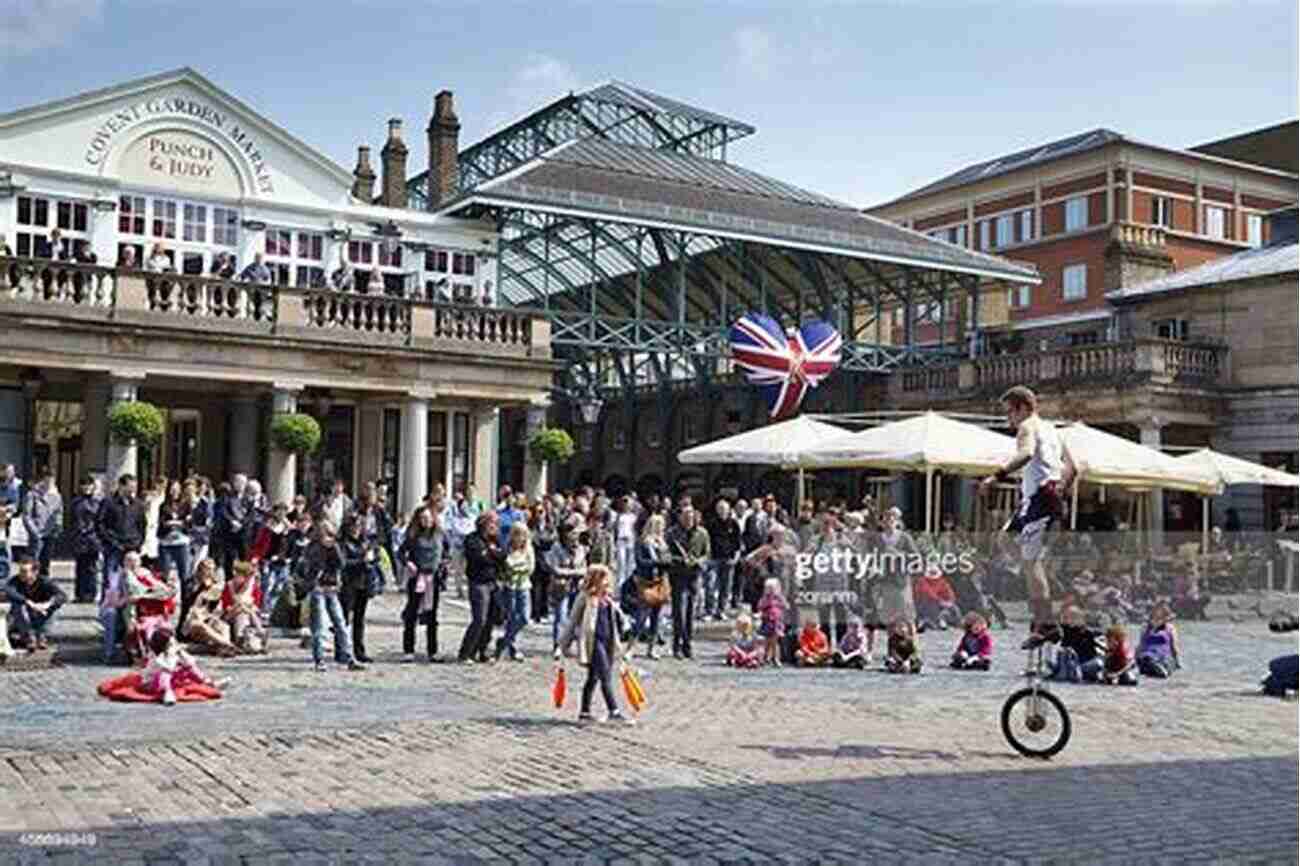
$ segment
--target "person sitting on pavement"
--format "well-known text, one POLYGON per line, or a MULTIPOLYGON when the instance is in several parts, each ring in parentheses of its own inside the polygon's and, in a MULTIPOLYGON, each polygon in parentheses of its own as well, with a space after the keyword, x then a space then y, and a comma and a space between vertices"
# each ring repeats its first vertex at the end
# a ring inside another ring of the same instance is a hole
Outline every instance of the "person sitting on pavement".
POLYGON ((762 663, 762 652, 757 640, 752 618, 748 613, 742 613, 736 618, 735 628, 725 661, 726 665, 733 667, 750 669, 760 667, 762 663))
POLYGON ((179 582, 173 569, 168 580, 163 580, 143 566, 141 556, 137 551, 131 551, 125 555, 123 563, 123 586, 126 595, 124 645, 129 657, 142 662, 148 655, 148 641, 153 632, 161 627, 171 628, 171 618, 176 611, 179 582))
POLYGON ((1181 669, 1181 655, 1177 632, 1172 622, 1174 615, 1168 604, 1160 601, 1153 607, 1149 621, 1143 629, 1137 652, 1137 666, 1141 674, 1161 679, 1169 678, 1175 670, 1181 669))
POLYGON ((205 558, 197 564, 193 579, 194 587, 188 605, 188 613, 182 625, 181 634, 185 639, 198 645, 205 651, 222 656, 234 656, 239 652, 229 639, 229 625, 221 618, 221 602, 224 586, 218 574, 215 561, 210 558, 205 558))
POLYGON ((886 672, 920 674, 924 668, 920 644, 915 628, 909 620, 897 619, 890 626, 888 645, 888 654, 885 660, 884 667, 886 672))
POLYGON ((149 642, 151 657, 141 679, 142 690, 148 693, 157 694, 164 705, 171 706, 177 702, 176 690, 192 684, 200 684, 221 690, 227 685, 224 681, 216 681, 201 671, 193 657, 181 647, 170 629, 160 628, 151 635, 149 642))
POLYGON ((964 631, 951 662, 951 667, 955 669, 978 670, 990 670, 993 644, 987 621, 981 614, 971 611, 963 620, 964 631))
POLYGON ((816 621, 810 618, 805 623, 799 635, 799 647, 795 653, 798 666, 803 667, 819 667, 824 666, 831 660, 831 653, 828 639, 816 621))
POLYGON ((1060 616, 1061 623, 1059 648, 1047 679, 1071 682, 1096 682, 1100 676, 1102 661, 1099 633, 1086 625, 1083 610, 1071 604, 1062 610, 1060 616))
POLYGON ((833 655, 832 661, 834 666, 838 668, 854 668, 862 670, 871 663, 871 655, 867 648, 867 636, 862 620, 856 616, 851 616, 846 631, 833 655))
POLYGON ((67 600, 64 592, 49 578, 40 578, 36 563, 30 556, 19 560, 17 573, 6 585, 5 590, 10 606, 10 615, 12 622, 9 633, 11 644, 16 648, 25 648, 32 652, 48 649, 47 632, 54 616, 67 600))
POLYGON ((1269 663, 1269 674, 1261 681, 1262 693, 1267 696, 1285 698, 1288 691, 1294 692, 1300 690, 1300 656, 1293 654, 1277 657, 1269 663))
POLYGON ((1133 653, 1129 645, 1126 630, 1122 625, 1116 624, 1109 627, 1106 632, 1106 648, 1101 676, 1103 684, 1112 685, 1138 685, 1137 668, 1133 653))
POLYGON ((260 616, 262 599, 253 564, 246 561, 236 561, 232 575, 226 582, 221 596, 222 618, 230 627, 231 642, 243 653, 258 654, 266 651, 266 635, 260 616))

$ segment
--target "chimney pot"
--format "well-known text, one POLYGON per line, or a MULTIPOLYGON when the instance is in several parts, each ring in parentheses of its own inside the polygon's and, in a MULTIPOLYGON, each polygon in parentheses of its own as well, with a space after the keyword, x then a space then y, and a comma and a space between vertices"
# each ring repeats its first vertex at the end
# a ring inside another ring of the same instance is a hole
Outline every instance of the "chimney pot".
POLYGON ((458 141, 460 125, 454 110, 453 93, 448 90, 442 90, 435 95, 434 110, 427 129, 429 156, 429 167, 427 175, 427 206, 431 211, 454 197, 459 185, 458 156, 458 141))
POLYGON ((387 207, 406 208, 408 201, 406 186, 406 166, 408 150, 401 137, 401 128, 402 122, 400 118, 393 118, 388 121, 388 138, 381 153, 383 179, 380 203, 387 207))
POLYGON ((370 164, 370 147, 361 144, 358 148, 357 164, 353 171, 354 181, 352 189, 352 196, 368 204, 372 202, 374 193, 375 174, 370 164))

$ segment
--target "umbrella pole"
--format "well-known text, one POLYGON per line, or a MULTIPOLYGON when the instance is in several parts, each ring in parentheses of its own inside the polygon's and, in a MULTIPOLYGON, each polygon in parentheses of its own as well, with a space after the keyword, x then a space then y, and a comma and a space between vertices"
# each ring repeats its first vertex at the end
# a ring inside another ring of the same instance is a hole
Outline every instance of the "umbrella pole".
POLYGON ((1209 533, 1210 511, 1209 497, 1202 495, 1202 555, 1208 554, 1209 533))
POLYGON ((927 468, 925 473, 926 485, 925 504, 926 508, 925 515, 926 513, 924 530, 928 535, 932 530, 932 485, 933 471, 927 468))
POLYGON ((1073 482, 1070 527, 1072 531, 1077 530, 1078 501, 1079 485, 1079 480, 1076 475, 1073 482))
POLYGON ((942 527, 942 489, 943 477, 941 475, 935 479, 936 492, 935 495, 935 516, 933 522, 935 532, 941 531, 942 527))
POLYGON ((795 508, 796 520, 798 515, 801 511, 802 502, 804 494, 804 469, 800 466, 797 471, 797 486, 795 500, 795 508))

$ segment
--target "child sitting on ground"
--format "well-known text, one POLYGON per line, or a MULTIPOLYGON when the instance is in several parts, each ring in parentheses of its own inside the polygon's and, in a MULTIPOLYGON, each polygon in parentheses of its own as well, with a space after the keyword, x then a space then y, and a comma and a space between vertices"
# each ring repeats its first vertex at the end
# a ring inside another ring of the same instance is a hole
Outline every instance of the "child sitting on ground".
POLYGON ((731 645, 727 653, 726 664, 733 667, 751 669, 760 667, 762 663, 762 653, 755 635, 752 618, 748 613, 742 613, 737 617, 731 645))
POLYGON ((978 613, 970 612, 963 620, 964 633, 952 658, 951 668, 989 671, 991 664, 991 656, 993 644, 987 621, 978 613))
POLYGON ((228 684, 224 681, 214 681, 200 670, 192 656, 181 647, 170 628, 157 628, 148 638, 148 647, 152 656, 141 678, 142 690, 160 696, 163 704, 169 706, 176 704, 175 691, 189 684, 203 684, 222 690, 228 684))
POLYGON ((1102 660, 1099 650, 1099 633, 1085 625, 1083 611, 1078 606, 1068 606, 1061 613, 1061 636, 1059 648, 1048 679, 1071 682, 1096 682, 1102 669, 1102 660))
POLYGON ((908 673, 917 674, 921 673, 923 665, 920 647, 915 628, 910 621, 900 619, 893 622, 890 627, 888 643, 888 654, 885 660, 885 669, 892 673, 908 673))
POLYGON ((808 619, 800 633, 799 646, 795 654, 798 665, 802 667, 817 667, 824 666, 830 660, 831 654, 828 639, 815 620, 808 619))
POLYGON ((853 616, 849 620, 848 628, 833 655, 833 665, 837 668, 855 668, 862 671, 871 660, 871 655, 867 648, 867 638, 866 631, 860 618, 853 616))
POLYGON ((758 602, 756 609, 760 616, 759 635, 765 639, 764 657, 763 662, 777 667, 781 667, 780 654, 780 641, 785 631, 785 621, 788 605, 782 593, 780 581, 775 578, 768 578, 764 585, 764 593, 758 602))
POLYGON ((1106 630, 1106 641, 1107 645, 1103 664, 1102 683, 1110 685, 1129 685, 1134 686, 1138 684, 1135 659, 1128 643, 1126 630, 1122 625, 1116 624, 1106 630))
POLYGON ((1169 604, 1159 601, 1152 610, 1150 618, 1142 633, 1137 653, 1137 668, 1144 675, 1162 679, 1170 677, 1174 671, 1181 668, 1180 651, 1176 630, 1172 622, 1173 614, 1169 604))

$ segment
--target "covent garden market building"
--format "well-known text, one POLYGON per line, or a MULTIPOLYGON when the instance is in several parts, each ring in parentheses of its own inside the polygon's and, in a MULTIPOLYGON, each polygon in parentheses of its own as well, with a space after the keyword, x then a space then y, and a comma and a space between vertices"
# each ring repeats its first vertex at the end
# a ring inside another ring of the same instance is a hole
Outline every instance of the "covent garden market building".
MULTIPOLYGON (((487 497, 499 481, 538 487, 546 470, 522 458, 521 441, 547 419, 572 430, 581 450, 616 452, 637 436, 652 444, 669 424, 690 424, 697 441, 762 423, 766 414, 731 371, 726 331, 741 312, 764 309, 788 325, 816 316, 835 324, 845 339, 842 368, 816 393, 813 408, 861 411, 889 375, 919 374, 970 346, 911 345, 913 310, 962 318, 969 334, 1005 315, 1007 287, 1039 280, 1034 268, 948 244, 862 214, 855 208, 739 167, 728 159, 728 148, 755 130, 744 123, 615 82, 563 97, 478 143, 463 148, 451 92, 433 93, 422 148, 391 119, 376 154, 361 146, 353 170, 345 169, 192 70, 181 69, 0 116, 0 458, 22 474, 49 465, 66 492, 80 474, 134 471, 143 478, 243 473, 268 480, 273 497, 384 478, 402 508, 412 507, 434 483, 471 486, 487 497), (132 448, 108 436, 109 406, 138 399, 163 409, 166 430, 157 444, 132 448), (308 412, 322 423, 322 446, 310 457, 281 453, 269 439, 269 420, 285 412, 308 412), (892 341, 885 313, 902 309, 905 339, 892 341)), ((678 469, 669 455, 637 477, 628 466, 580 479, 612 488, 674 484, 678 469)))

